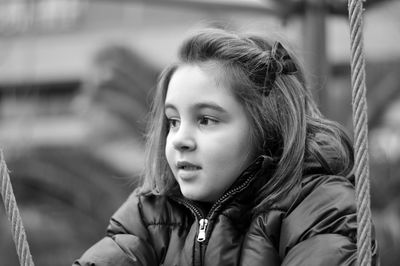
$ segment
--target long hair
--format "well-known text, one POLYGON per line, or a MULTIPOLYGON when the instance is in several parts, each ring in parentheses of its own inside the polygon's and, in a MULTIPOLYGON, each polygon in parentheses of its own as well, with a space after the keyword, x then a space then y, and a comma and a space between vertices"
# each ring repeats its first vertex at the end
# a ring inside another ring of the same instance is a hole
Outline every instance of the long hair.
POLYGON ((238 100, 243 106, 252 125, 251 134, 252 144, 257 150, 257 155, 264 155, 272 157, 275 164, 273 172, 259 192, 256 200, 258 204, 256 208, 261 208, 271 205, 282 198, 297 184, 301 181, 305 166, 307 161, 318 162, 328 174, 347 175, 353 170, 353 152, 351 142, 342 128, 335 122, 325 119, 318 110, 306 85, 304 73, 301 65, 295 55, 285 47, 290 59, 290 63, 297 71, 289 74, 283 72, 281 64, 279 69, 270 62, 275 41, 255 35, 247 34, 239 34, 219 29, 206 29, 187 39, 180 48, 180 61, 166 69, 160 76, 152 108, 151 115, 152 122, 149 127, 147 139, 146 163, 143 184, 140 191, 144 193, 165 194, 173 193, 178 186, 169 167, 164 153, 167 133, 167 123, 164 113, 164 103, 170 79, 180 64, 199 64, 216 63, 220 68, 221 81, 230 87, 238 100))

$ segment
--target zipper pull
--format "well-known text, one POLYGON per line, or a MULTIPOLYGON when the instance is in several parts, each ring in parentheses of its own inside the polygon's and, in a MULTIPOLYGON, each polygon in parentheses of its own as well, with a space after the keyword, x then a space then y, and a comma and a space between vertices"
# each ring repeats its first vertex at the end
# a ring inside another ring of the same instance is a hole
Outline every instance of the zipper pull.
POLYGON ((208 220, 206 219, 200 219, 199 224, 199 230, 197 240, 199 242, 203 242, 206 238, 206 229, 208 224, 208 220))

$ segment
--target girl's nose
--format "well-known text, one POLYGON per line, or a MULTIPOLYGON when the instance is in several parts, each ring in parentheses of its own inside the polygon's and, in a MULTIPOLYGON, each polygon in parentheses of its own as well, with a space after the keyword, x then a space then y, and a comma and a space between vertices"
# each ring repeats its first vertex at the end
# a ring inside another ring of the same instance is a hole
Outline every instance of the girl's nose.
POLYGON ((196 143, 193 136, 192 135, 188 129, 184 128, 181 126, 178 131, 179 132, 176 132, 174 137, 172 143, 175 149, 181 151, 187 151, 194 150, 196 147, 196 143))

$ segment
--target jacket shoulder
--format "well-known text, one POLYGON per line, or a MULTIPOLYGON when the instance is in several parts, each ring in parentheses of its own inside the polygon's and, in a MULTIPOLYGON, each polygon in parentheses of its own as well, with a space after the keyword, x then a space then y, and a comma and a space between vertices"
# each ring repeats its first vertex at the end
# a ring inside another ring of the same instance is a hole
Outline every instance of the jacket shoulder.
POLYGON ((285 258, 284 263, 292 264, 295 263, 313 263, 329 265, 335 265, 342 264, 345 258, 349 264, 353 263, 356 257, 356 237, 357 223, 355 191, 353 185, 348 178, 342 176, 324 175, 310 175, 303 178, 295 199, 282 219, 279 249, 280 255, 285 258), (325 255, 320 256, 312 251, 325 255), (313 257, 312 261, 308 260, 313 257))
POLYGON ((115 233, 128 233, 137 235, 146 228, 153 225, 176 225, 181 223, 181 215, 176 214, 179 210, 179 206, 167 197, 158 195, 139 195, 134 192, 129 197, 114 214, 111 219, 108 231, 115 233))
POLYGON ((301 185, 293 202, 286 213, 282 223, 284 230, 281 236, 288 242, 296 242, 320 233, 339 233, 345 235, 355 241, 356 219, 356 207, 355 190, 353 185, 348 178, 340 176, 324 175, 312 175, 303 178, 301 185))
POLYGON ((350 213, 356 213, 356 208, 355 189, 353 184, 348 177, 333 175, 311 175, 303 177, 303 179, 292 203, 288 209, 287 215, 290 215, 298 212, 299 208, 305 208, 309 207, 308 204, 314 204, 317 208, 314 210, 324 210, 328 211, 333 208, 350 213))
MULTIPOLYGON (((273 209, 262 214, 264 230, 275 245, 282 265, 355 265, 357 257, 357 211, 354 185, 350 179, 342 176, 328 175, 310 175, 304 177, 299 185, 282 202, 278 202, 273 209), (273 226, 276 230, 271 230, 273 226)), ((371 250, 373 256, 372 265, 376 265, 378 260, 378 247, 373 233, 371 250)))

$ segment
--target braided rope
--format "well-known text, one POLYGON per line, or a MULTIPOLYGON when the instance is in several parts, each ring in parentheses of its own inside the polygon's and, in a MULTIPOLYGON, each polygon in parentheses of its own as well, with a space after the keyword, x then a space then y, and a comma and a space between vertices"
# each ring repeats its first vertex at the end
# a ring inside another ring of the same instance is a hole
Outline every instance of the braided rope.
POLYGON ((356 198, 357 202, 357 216, 358 228, 357 233, 358 265, 362 266, 371 264, 371 222, 370 199, 369 174, 368 141, 368 131, 367 110, 366 95, 365 72, 365 62, 362 39, 363 21, 362 12, 363 10, 362 1, 358 0, 349 0, 348 4, 350 24, 350 32, 351 50, 352 92, 353 119, 354 123, 355 155, 356 198))
POLYGON ((12 232, 19 260, 21 266, 34 266, 34 265, 27 240, 25 230, 23 226, 22 222, 13 191, 9 176, 7 167, 3 157, 3 153, 0 149, 0 181, 1 196, 2 196, 6 212, 12 228, 12 232))

